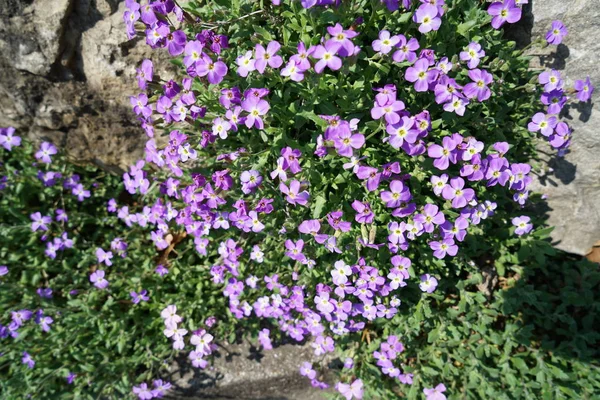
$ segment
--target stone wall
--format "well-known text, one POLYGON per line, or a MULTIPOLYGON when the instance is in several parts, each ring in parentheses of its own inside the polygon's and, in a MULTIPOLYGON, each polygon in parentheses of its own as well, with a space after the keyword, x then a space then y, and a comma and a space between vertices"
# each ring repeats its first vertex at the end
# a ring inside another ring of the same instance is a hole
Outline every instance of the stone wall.
POLYGON ((532 0, 533 20, 533 38, 544 37, 553 20, 561 20, 568 27, 569 32, 563 43, 558 46, 551 46, 543 50, 533 49, 530 53, 534 55, 533 67, 541 66, 558 70, 562 73, 568 87, 572 87, 574 81, 589 76, 597 88, 590 103, 567 105, 562 116, 574 130, 571 151, 563 158, 558 158, 546 143, 539 148, 547 153, 544 157, 551 171, 537 180, 534 190, 547 194, 549 224, 556 227, 552 237, 557 248, 581 255, 585 254, 600 237, 600 66, 600 0, 532 0))
MULTIPOLYGON (((151 52, 142 39, 127 41, 122 18, 125 3, 118 0, 1 0, 0 8, 0 126, 14 126, 34 140, 50 140, 68 150, 69 155, 76 161, 93 163, 117 171, 126 167, 141 156, 145 141, 144 135, 130 109, 128 95, 135 93, 135 68, 144 57, 149 57, 151 52)), ((156 59, 157 51, 151 56, 156 59)))

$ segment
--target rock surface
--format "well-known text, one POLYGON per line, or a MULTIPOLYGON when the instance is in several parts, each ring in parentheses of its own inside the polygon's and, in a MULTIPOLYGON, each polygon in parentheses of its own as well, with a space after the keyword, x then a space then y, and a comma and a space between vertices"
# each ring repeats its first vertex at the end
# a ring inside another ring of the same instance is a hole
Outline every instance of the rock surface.
POLYGON ((220 349, 212 367, 202 370, 191 368, 186 359, 180 364, 173 365, 171 374, 168 378, 175 384, 170 393, 170 399, 195 400, 205 399, 222 400, 228 399, 249 400, 320 400, 325 399, 323 392, 310 386, 309 380, 298 373, 300 364, 307 360, 319 366, 330 362, 330 358, 316 357, 312 348, 308 345, 285 344, 268 351, 262 351, 247 343, 240 344, 226 345, 220 349))
MULTIPOLYGON (((0 115, 0 126, 14 126, 34 140, 49 140, 67 149, 69 154, 75 161, 90 162, 115 170, 123 169, 143 155, 144 135, 130 109, 128 96, 136 93, 135 68, 151 51, 142 40, 127 41, 122 18, 125 4, 118 0, 2 0, 0 6, 0 106, 3 111, 0 115)), ((152 57, 160 66, 159 52, 152 52, 152 57)), ((163 68, 169 67, 165 59, 163 68)))
POLYGON ((548 145, 544 145, 540 148, 550 154, 544 157, 553 171, 537 180, 534 190, 548 195, 548 206, 549 224, 556 227, 552 235, 557 248, 584 256, 600 236, 600 69, 598 65, 600 50, 600 2, 596 0, 533 0, 532 7, 534 22, 532 34, 534 38, 543 38, 554 20, 560 20, 568 27, 569 32, 563 43, 558 46, 551 46, 543 50, 535 49, 530 53, 535 54, 534 65, 559 70, 566 82, 567 87, 571 87, 576 79, 584 79, 589 75, 593 83, 597 88, 591 101, 586 104, 576 103, 566 107, 562 116, 574 130, 570 152, 563 158, 558 158, 548 145))

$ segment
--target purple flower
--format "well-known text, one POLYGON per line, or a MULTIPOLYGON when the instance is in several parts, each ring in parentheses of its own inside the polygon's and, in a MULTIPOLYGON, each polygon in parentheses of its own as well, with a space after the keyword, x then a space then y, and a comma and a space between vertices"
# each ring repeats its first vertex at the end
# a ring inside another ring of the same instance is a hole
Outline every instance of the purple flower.
POLYGON ((24 352, 21 354, 23 355, 22 359, 22 363, 26 365, 27 365, 28 368, 33 369, 35 365, 35 362, 29 354, 30 353, 24 352))
POLYGON ((40 147, 39 151, 35 153, 35 158, 44 163, 51 163, 51 156, 58 153, 56 148, 52 143, 48 142, 43 142, 40 147))
POLYGON ((94 283, 94 286, 100 289, 105 289, 109 284, 109 282, 104 278, 105 274, 105 271, 101 270, 97 270, 90 275, 90 282, 94 283))
POLYGON ((374 106, 371 111, 372 118, 376 120, 382 118, 380 117, 385 116, 385 119, 388 124, 395 124, 400 121, 400 117, 398 112, 404 110, 405 104, 401 101, 395 99, 383 98, 388 101, 382 102, 377 99, 374 106))
POLYGON ((112 266, 112 261, 110 260, 114 257, 113 256, 112 252, 108 251, 108 252, 105 251, 101 248, 97 248, 95 253, 99 264, 103 263, 108 266, 112 266))
POLYGON ((283 64, 283 60, 280 56, 276 54, 279 50, 281 46, 277 41, 271 41, 267 46, 266 50, 261 44, 257 44, 255 48, 255 67, 258 72, 263 73, 267 65, 274 69, 278 68, 283 64))
POLYGON ((518 22, 521 19, 522 9, 515 4, 515 0, 504 0, 504 2, 495 2, 490 5, 487 11, 489 15, 493 17, 491 22, 492 28, 499 29, 505 22, 512 23, 518 22))
POLYGON ((531 132, 535 132, 540 131, 543 136, 549 137, 553 133, 558 121, 556 117, 551 115, 545 114, 540 112, 535 114, 532 118, 532 121, 528 125, 528 130, 531 132))
POLYGON ((269 103, 265 100, 253 96, 244 100, 241 105, 243 109, 249 113, 245 120, 245 125, 249 128, 255 127, 258 129, 263 129, 264 125, 263 121, 261 117, 269 111, 270 107, 269 103))
POLYGON ((409 188, 405 186, 403 182, 399 180, 393 180, 390 184, 390 191, 382 191, 380 194, 382 201, 386 202, 386 207, 393 208, 401 207, 399 206, 404 202, 410 200, 411 196, 409 188))
POLYGON ((552 22, 551 29, 547 32, 545 37, 548 44, 555 45, 559 45, 568 33, 567 29, 561 21, 557 20, 552 22))
POLYGON ((460 53, 460 60, 469 62, 467 64, 469 69, 475 68, 479 65, 480 59, 485 56, 485 51, 483 51, 480 44, 475 42, 471 42, 468 46, 466 50, 460 53))
POLYGON ((462 208, 466 206, 468 202, 472 200, 475 196, 474 190, 469 188, 463 190, 465 181, 461 177, 457 177, 450 180, 450 184, 445 187, 442 191, 443 197, 447 200, 452 200, 452 206, 455 208, 462 208))
POLYGON ((555 70, 545 71, 538 76, 538 80, 540 84, 544 85, 544 91, 548 92, 557 89, 562 89, 564 83, 560 76, 560 72, 555 70))
POLYGON ((16 129, 12 127, 6 128, 0 128, 0 145, 10 152, 13 146, 18 147, 21 143, 21 137, 14 135, 16 129))
POLYGON ((367 179, 366 186, 368 191, 375 191, 378 187, 381 180, 381 174, 377 168, 366 166, 360 166, 357 171, 356 174, 358 178, 363 180, 367 179))
POLYGON ((438 8, 429 4, 422 4, 416 11, 413 17, 413 21, 420 24, 418 30, 422 33, 426 33, 432 31, 432 30, 437 31, 441 24, 441 20, 440 16, 438 12, 438 8))
POLYGON ((458 247, 455 243, 453 239, 449 238, 445 238, 442 242, 437 241, 433 241, 429 243, 430 247, 434 251, 433 255, 438 258, 442 259, 448 254, 451 256, 455 256, 458 251, 458 247))
POLYGON ((38 288, 36 292, 41 298, 45 298, 48 299, 52 298, 52 294, 53 292, 51 288, 38 288))
POLYGON ((314 65, 315 72, 319 74, 323 72, 324 68, 327 67, 333 70, 338 70, 342 67, 342 62, 340 58, 336 54, 340 47, 339 43, 331 41, 327 41, 325 46, 321 45, 316 46, 311 56, 320 60, 314 65))
POLYGON ((379 32, 378 39, 372 42, 372 46, 374 51, 379 52, 384 54, 388 54, 392 49, 395 46, 400 42, 400 37, 396 35, 391 36, 389 31, 383 30, 379 32))
POLYGON ((309 378, 310 379, 314 379, 316 376, 316 372, 313 368, 312 364, 309 362, 305 362, 301 365, 300 370, 300 374, 309 378))
POLYGON ((577 92, 577 97, 581 102, 585 102, 590 100, 594 90, 594 86, 592 86, 589 76, 584 80, 575 80, 574 87, 577 92))
POLYGON ((392 124, 388 124, 386 127, 386 132, 390 135, 387 139, 392 147, 396 149, 400 149, 405 143, 410 144, 414 144, 418 138, 419 132, 418 130, 414 128, 415 124, 414 119, 404 115, 398 123, 392 124))
POLYGON ((221 82, 228 71, 226 64, 220 60, 215 62, 209 57, 205 54, 201 59, 196 62, 196 71, 197 75, 201 77, 206 76, 209 83, 212 84, 217 84, 221 82))
POLYGON ((431 293, 437 288, 438 282, 436 278, 427 274, 425 274, 420 277, 421 281, 419 285, 420 289, 424 292, 431 293))
POLYGON ((300 168, 299 160, 302 154, 299 149, 293 149, 289 147, 282 148, 280 153, 286 162, 288 167, 293 174, 298 174, 301 170, 301 166, 300 168))
POLYGON ((38 310, 35 321, 41 327, 42 331, 47 332, 49 332, 51 328, 50 329, 50 325, 54 322, 52 318, 48 316, 44 316, 42 310, 38 310))
POLYGON ((444 384, 440 383, 434 388, 427 388, 423 389, 423 391, 426 396, 426 400, 446 400, 446 396, 442 393, 446 391, 446 388, 444 384))
POLYGON ((436 79, 437 71, 429 71, 429 64, 428 60, 421 58, 412 66, 407 69, 405 75, 405 79, 410 82, 414 82, 414 87, 417 92, 423 92, 428 91, 429 83, 436 79))
POLYGON ((347 357, 344 361, 344 368, 347 369, 352 369, 354 365, 354 362, 352 358, 351 357, 347 357))
POLYGON ((253 55, 252 51, 248 51, 243 55, 239 56, 236 60, 236 64, 238 65, 237 74, 245 78, 252 71, 256 70, 256 60, 252 59, 253 55))
POLYGON ((331 43, 335 45, 331 47, 337 47, 337 52, 340 56, 345 57, 352 56, 355 52, 355 47, 351 40, 350 40, 358 35, 358 32, 351 30, 344 30, 342 26, 338 22, 335 26, 326 28, 331 37, 327 42, 325 46, 327 49, 327 43, 331 43))
POLYGON ((547 112, 550 114, 559 114, 565 104, 566 104, 567 98, 562 90, 556 89, 549 92, 545 92, 542 94, 540 99, 543 104, 548 106, 547 112))
POLYGON ((456 164, 457 160, 457 154, 456 150, 457 144, 451 137, 447 136, 442 139, 442 146, 435 144, 429 146, 428 150, 428 156, 435 159, 433 163, 435 167, 441 170, 447 169, 450 163, 456 164))
POLYGON ((143 382, 138 387, 134 386, 132 390, 134 394, 136 394, 140 400, 149 400, 153 398, 154 397, 150 388, 148 387, 147 383, 143 382))
POLYGON ((290 79, 296 82, 301 82, 304 78, 304 72, 296 61, 290 60, 286 66, 281 70, 281 75, 284 76, 290 77, 290 79))
POLYGON ((147 82, 152 82, 153 78, 153 64, 151 60, 146 59, 142 62, 141 67, 136 70, 137 73, 138 85, 141 90, 147 90, 147 82))
POLYGON ((445 217, 443 212, 439 210, 438 206, 431 204, 426 204, 424 207, 423 214, 418 214, 414 217, 414 221, 421 223, 426 232, 431 233, 433 232, 435 225, 442 225, 445 221, 445 217))
POLYGON ((31 225, 31 230, 35 232, 39 229, 40 230, 44 231, 48 230, 48 226, 45 224, 49 224, 52 222, 52 218, 49 216, 42 216, 40 212, 37 212, 30 215, 30 219, 33 221, 31 225))
POLYGON ((7 266, 5 265, 1 265, 0 268, 0 276, 3 276, 8 274, 9 270, 7 266))
POLYGON ((72 189, 72 194, 76 196, 80 202, 85 200, 85 198, 89 198, 90 196, 90 191, 85 189, 81 183, 77 183, 72 189))
POLYGON ((469 223, 467 218, 461 216, 456 219, 454 225, 449 221, 447 221, 441 225, 442 235, 444 239, 449 238, 455 238, 459 241, 463 241, 466 234, 469 223))
POLYGON ((353 153, 353 149, 359 149, 364 145, 365 141, 365 137, 361 134, 357 133, 353 135, 349 130, 340 132, 338 136, 334 140, 334 146, 340 156, 351 157, 353 153))
POLYGON ((248 170, 250 171, 245 171, 241 174, 240 178, 242 185, 242 192, 245 194, 249 194, 255 190, 261 184, 263 179, 259 172, 255 170, 248 170))
POLYGON ((282 193, 286 195, 286 200, 291 204, 295 205, 297 204, 302 205, 306 205, 310 196, 307 191, 300 191, 300 182, 296 180, 292 180, 290 184, 289 189, 285 183, 281 182, 279 187, 282 193))
POLYGON ((491 90, 486 86, 493 82, 493 75, 484 70, 477 69, 473 69, 468 72, 469 78, 474 82, 465 85, 463 92, 467 97, 471 99, 477 97, 477 100, 480 102, 487 100, 491 95, 491 90))
POLYGON ((455 95, 454 95, 450 101, 443 106, 444 110, 450 112, 455 112, 458 116, 463 116, 466 110, 466 105, 468 105, 469 101, 463 99, 455 95))
POLYGON ((269 336, 270 334, 270 330, 265 328, 260 331, 259 330, 258 338, 261 345, 265 350, 270 350, 272 349, 272 345, 271 340, 269 336))
POLYGON ((156 267, 155 271, 158 275, 162 277, 168 273, 168 269, 161 264, 156 267))
POLYGON ((529 233, 533 228, 533 224, 530 223, 530 217, 526 216, 520 216, 512 219, 512 224, 516 227, 515 234, 519 235, 520 236, 529 233))
POLYGON ((368 224, 372 223, 375 216, 371 209, 370 203, 366 202, 362 202, 357 200, 353 200, 352 207, 357 213, 355 216, 355 220, 360 223, 368 224))
POLYGON ((415 61, 417 57, 416 52, 419 48, 419 43, 414 37, 407 41, 404 35, 398 35, 399 39, 399 43, 395 46, 399 49, 393 53, 392 59, 396 62, 400 62, 407 61, 411 63, 415 61))
POLYGON ((171 56, 177 56, 183 53, 186 45, 187 39, 186 35, 182 30, 177 30, 170 33, 166 36, 166 40, 167 48, 171 56))
POLYGON ((300 42, 297 47, 297 53, 290 57, 290 61, 292 61, 296 63, 301 71, 305 71, 309 69, 311 65, 308 57, 311 56, 315 49, 314 47, 310 47, 307 51, 305 44, 302 42, 300 42))
POLYGON ((69 372, 66 378, 67 383, 69 384, 73 384, 74 381, 77 376, 75 373, 71 372, 69 372))
POLYGON ((363 399, 363 383, 361 379, 357 379, 350 384, 346 384, 339 382, 336 385, 336 389, 344 396, 346 400, 359 399, 363 399))
POLYGON ((132 297, 132 303, 137 304, 141 301, 147 301, 149 300, 148 291, 144 289, 139 293, 139 294, 134 291, 129 292, 131 297, 132 297))

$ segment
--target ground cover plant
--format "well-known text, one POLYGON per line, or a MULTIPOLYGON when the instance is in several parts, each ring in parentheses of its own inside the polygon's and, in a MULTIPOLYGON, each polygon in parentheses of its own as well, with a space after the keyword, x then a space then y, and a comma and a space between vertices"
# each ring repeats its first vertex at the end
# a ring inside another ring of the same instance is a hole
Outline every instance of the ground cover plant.
MULTIPOLYGON (((138 81, 141 92, 131 97, 132 107, 148 136, 145 156, 119 178, 65 161, 50 142, 33 147, 10 128, 2 130, 2 223, 0 285, 2 357, 0 390, 8 396, 84 398, 163 397, 170 389, 169 362, 183 354, 194 368, 208 368, 217 343, 249 335, 267 351, 281 339, 310 343, 317 355, 331 355, 340 361, 335 382, 323 381, 324 366, 299 362, 299 371, 314 387, 334 389, 341 398, 533 398, 590 397, 600 389, 596 325, 598 267, 556 252, 548 242, 540 194, 530 194, 528 187, 536 170, 536 137, 544 138, 560 155, 569 150, 571 130, 559 115, 567 101, 589 101, 594 88, 586 78, 568 89, 558 71, 531 72, 525 55, 502 36, 502 27, 520 20, 522 1, 485 3, 473 0, 387 1, 254 1, 178 2, 163 0, 142 4, 129 0, 124 18, 130 38, 141 37, 148 45, 172 56, 179 75, 166 78, 150 60, 139 60, 138 81)), ((558 45, 568 30, 558 21, 548 28, 547 45, 558 45)))

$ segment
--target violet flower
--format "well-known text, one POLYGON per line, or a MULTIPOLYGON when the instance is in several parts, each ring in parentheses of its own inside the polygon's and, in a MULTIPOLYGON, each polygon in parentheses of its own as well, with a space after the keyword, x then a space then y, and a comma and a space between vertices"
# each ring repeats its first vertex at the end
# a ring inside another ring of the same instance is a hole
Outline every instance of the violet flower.
POLYGON ((473 69, 477 67, 480 63, 480 59, 485 56, 485 51, 483 51, 480 44, 476 42, 471 42, 468 46, 466 50, 460 53, 460 61, 467 61, 468 69, 473 69))
POLYGON ((300 191, 300 182, 296 180, 292 180, 290 184, 289 189, 285 183, 281 182, 279 187, 282 193, 286 195, 286 199, 289 203, 294 205, 298 204, 303 206, 306 205, 310 196, 307 191, 300 191))
POLYGON ((464 189, 464 181, 461 177, 457 177, 450 180, 450 184, 445 187, 442 192, 443 197, 447 200, 452 200, 452 206, 455 208, 462 208, 466 206, 468 202, 472 200, 475 196, 474 190, 469 188, 464 189))
POLYGON ((543 136, 549 137, 553 133, 558 121, 556 117, 551 115, 545 114, 540 112, 535 114, 532 118, 532 121, 528 125, 528 130, 531 132, 535 132, 540 131, 543 136))
POLYGON ((206 76, 209 83, 212 84, 219 84, 227 73, 228 69, 225 63, 219 60, 219 61, 214 62, 211 58, 206 55, 204 55, 201 59, 196 62, 196 71, 197 75, 201 77, 206 76))
POLYGON ((441 24, 441 19, 437 7, 427 4, 422 4, 416 11, 413 17, 413 21, 420 24, 418 30, 422 33, 426 33, 432 31, 432 30, 437 31, 441 24))
POLYGON ((255 48, 255 67, 258 72, 262 74, 268 64, 273 70, 278 68, 282 65, 283 61, 282 57, 276 54, 282 46, 276 41, 271 41, 267 46, 266 50, 261 44, 257 44, 255 48))
POLYGON ((243 55, 239 56, 236 60, 236 64, 238 65, 237 74, 243 77, 247 77, 250 72, 256 70, 256 62, 253 58, 253 54, 252 51, 248 51, 243 55))
POLYGON ((435 167, 441 170, 446 170, 449 166, 450 162, 456 165, 457 159, 457 154, 456 150, 457 144, 451 137, 447 136, 442 139, 442 146, 435 144, 430 145, 427 150, 429 157, 435 159, 433 163, 435 167))
MULTIPOLYGON (((449 238, 445 238, 441 242, 437 241, 433 241, 429 243, 431 249, 434 250, 433 254, 436 258, 443 259, 446 255, 455 256, 458 251, 458 247, 455 243, 453 239, 449 238)), ((437 284, 437 281, 434 282, 437 284)))
POLYGON ((490 5, 487 10, 488 14, 492 16, 491 24, 493 28, 498 29, 506 22, 510 23, 514 23, 518 22, 521 18, 522 12, 521 8, 516 5, 514 0, 505 0, 502 2, 495 2, 490 5))
POLYGON ((594 86, 592 86, 589 76, 584 80, 576 80, 574 84, 574 88, 577 92, 577 96, 578 100, 582 102, 586 102, 591 99, 591 97, 594 91, 594 86))
POLYGON ((245 125, 249 128, 255 127, 258 129, 264 129, 264 123, 261 117, 269 111, 270 107, 269 103, 265 100, 255 97, 251 97, 244 100, 241 105, 243 110, 247 111, 249 113, 245 120, 245 125))
POLYGON ((319 60, 314 67, 316 73, 318 74, 322 73, 325 67, 327 67, 332 70, 338 70, 342 67, 342 62, 340 58, 336 54, 340 47, 339 43, 331 41, 327 41, 325 46, 321 45, 316 46, 312 54, 312 57, 319 60))
POLYGON ((49 164, 52 161, 51 156, 57 154, 57 150, 56 148, 52 143, 48 142, 43 142, 40 147, 39 151, 35 153, 35 158, 39 160, 41 162, 49 164))
POLYGON ((567 29, 561 21, 557 20, 552 22, 551 29, 547 32, 545 37, 548 44, 554 45, 558 45, 562 42, 564 38, 568 33, 567 29))
POLYGON ((17 147, 21 145, 21 137, 14 135, 16 129, 12 127, 6 128, 0 128, 0 145, 6 149, 6 150, 11 151, 13 146, 17 147))
POLYGON ((49 224, 52 222, 52 218, 49 216, 42 216, 40 212, 37 212, 30 215, 30 219, 33 221, 31 225, 31 230, 34 232, 38 230, 38 229, 44 231, 48 230, 48 226, 45 224, 49 224))
POLYGON ((399 49, 393 53, 392 59, 396 62, 400 62, 407 61, 413 63, 417 58, 416 52, 419 48, 419 43, 416 38, 411 38, 407 41, 404 35, 398 35, 399 41, 396 47, 399 49))
POLYGON ((423 391, 426 396, 426 400, 446 400, 446 396, 442 393, 446 391, 446 388, 444 384, 440 383, 434 388, 427 388, 423 389, 423 391))
POLYGON ((90 280, 94 285, 96 287, 100 289, 104 289, 109 286, 109 282, 104 278, 105 274, 105 271, 101 270, 97 270, 90 275, 90 280))
POLYGON ((484 70, 477 69, 473 69, 468 72, 469 78, 474 82, 465 85, 463 92, 468 98, 473 98, 477 97, 477 100, 480 102, 487 100, 491 95, 491 90, 487 87, 493 80, 493 75, 484 70))
POLYGON ((415 62, 415 64, 407 69, 405 75, 405 79, 410 82, 414 83, 415 90, 418 92, 423 92, 427 91, 429 87, 429 83, 433 81, 436 77, 436 71, 429 71, 429 62, 425 59, 422 58, 415 62))
POLYGON ((359 399, 363 399, 363 383, 361 379, 357 379, 350 384, 347 384, 339 382, 336 385, 336 389, 344 396, 346 400, 359 399))
POLYGON ((379 52, 383 54, 388 54, 392 49, 395 46, 400 42, 400 37, 396 35, 391 36, 389 30, 383 30, 379 32, 378 38, 372 42, 372 47, 374 51, 379 52))
POLYGON ((518 216, 520 217, 516 217, 511 220, 512 224, 516 227, 515 232, 516 235, 520 236, 529 233, 533 228, 533 224, 530 223, 530 217, 526 216, 518 216))

